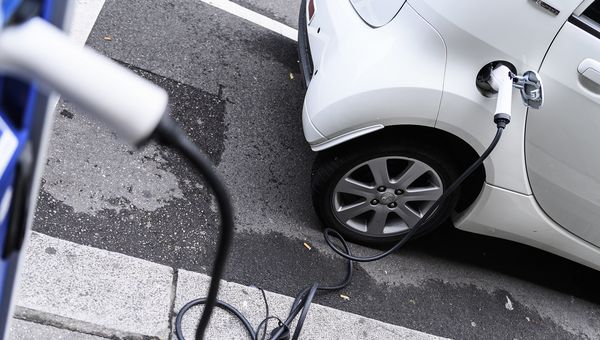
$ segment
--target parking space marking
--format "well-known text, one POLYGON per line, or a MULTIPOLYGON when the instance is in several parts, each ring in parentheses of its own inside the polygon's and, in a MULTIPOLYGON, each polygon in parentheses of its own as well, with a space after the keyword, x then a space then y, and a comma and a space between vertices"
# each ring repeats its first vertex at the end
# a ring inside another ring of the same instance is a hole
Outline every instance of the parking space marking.
POLYGON ((72 3, 72 18, 70 26, 65 30, 69 33, 71 41, 78 46, 83 46, 85 43, 100 12, 106 0, 78 0, 72 3))
POLYGON ((239 17, 247 20, 284 36, 297 42, 297 30, 281 23, 236 4, 228 0, 200 0, 203 2, 228 12, 239 17))

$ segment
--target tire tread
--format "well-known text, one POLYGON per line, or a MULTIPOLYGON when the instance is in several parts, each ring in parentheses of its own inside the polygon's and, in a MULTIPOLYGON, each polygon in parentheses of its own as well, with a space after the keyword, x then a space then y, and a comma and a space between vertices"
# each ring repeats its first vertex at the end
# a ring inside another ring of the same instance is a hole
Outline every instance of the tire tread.
MULTIPOLYGON (((358 139, 318 153, 313 164, 311 175, 311 192, 313 207, 322 223, 326 226, 332 227, 341 233, 344 237, 361 244, 369 245, 395 243, 402 235, 391 238, 380 238, 376 240, 350 231, 341 225, 331 225, 324 213, 322 206, 323 195, 326 195, 330 178, 336 175, 336 172, 346 164, 371 153, 386 152, 397 150, 404 150, 428 158, 436 158, 448 179, 448 183, 444 183, 446 188, 459 176, 459 165, 451 159, 452 151, 437 143, 433 143, 417 136, 408 134, 404 136, 379 136, 375 138, 370 137, 358 139), (393 144, 382 145, 380 140, 396 140, 393 144)), ((442 206, 443 215, 436 215, 417 232, 416 237, 421 236, 434 229, 446 219, 458 201, 460 187, 449 197, 450 201, 442 206)))

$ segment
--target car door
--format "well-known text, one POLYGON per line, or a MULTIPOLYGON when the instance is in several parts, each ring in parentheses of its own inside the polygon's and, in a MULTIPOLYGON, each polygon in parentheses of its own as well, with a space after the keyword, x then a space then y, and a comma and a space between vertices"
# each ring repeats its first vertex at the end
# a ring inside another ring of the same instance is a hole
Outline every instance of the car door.
POLYGON ((565 229, 590 243, 600 247, 600 1, 595 1, 580 14, 575 12, 559 32, 549 49, 539 71, 544 86, 545 96, 545 104, 539 111, 529 110, 526 129, 526 159, 529 178, 533 193, 537 201, 546 214, 565 229))

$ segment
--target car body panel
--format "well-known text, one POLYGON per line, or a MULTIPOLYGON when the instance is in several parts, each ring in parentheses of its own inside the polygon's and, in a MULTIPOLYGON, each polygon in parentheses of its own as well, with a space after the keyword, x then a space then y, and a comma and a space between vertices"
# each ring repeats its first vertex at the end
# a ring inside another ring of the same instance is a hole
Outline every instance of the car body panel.
POLYGON ((454 224, 457 229, 514 241, 532 246, 572 260, 600 271, 600 249, 568 232, 549 218, 541 209, 532 195, 525 195, 497 187, 485 184, 478 201, 486 204, 474 204, 466 211, 459 215, 454 217, 454 224))
MULTIPOLYGON (((480 69, 488 63, 499 60, 507 61, 514 65, 520 73, 530 70, 538 70, 546 52, 556 33, 581 1, 561 1, 561 13, 556 16, 536 6, 529 1, 505 0, 492 7, 493 2, 485 1, 408 0, 410 5, 441 33, 447 47, 447 64, 444 85, 444 92, 436 127, 454 134, 469 143, 480 155, 493 138, 495 126, 492 122, 496 100, 483 97, 475 85, 475 79, 480 69)), ((523 136, 525 123, 526 109, 521 103, 517 90, 513 91, 512 119, 504 134, 502 142, 485 163, 487 183, 525 194, 532 194, 526 173, 523 136)))
POLYGON ((391 21, 401 8, 405 1, 403 0, 391 0, 387 1, 383 0, 350 0, 353 6, 356 11, 366 23, 375 28, 384 26, 391 21))
POLYGON ((391 23, 375 30, 364 23, 355 12, 350 3, 320 1, 318 5, 319 10, 308 27, 314 72, 304 103, 305 111, 303 116, 305 133, 311 146, 318 144, 323 148, 335 145, 336 138, 375 125, 394 125, 399 123, 430 126, 434 126, 442 93, 445 62, 445 46, 438 33, 410 8, 403 8, 391 23), (408 27, 421 32, 417 37, 408 27), (324 145, 325 140, 335 140, 329 145, 324 145), (311 139, 320 135, 325 138, 311 139), (315 129, 318 133, 306 129, 315 129))
POLYGON ((577 68, 585 59, 594 58, 600 61, 600 39, 582 30, 571 23, 567 23, 557 36, 540 70, 540 74, 544 82, 547 100, 545 104, 538 112, 530 112, 527 123, 526 139, 527 161, 529 175, 534 194, 542 209, 555 221, 574 234, 595 245, 600 247, 600 159, 598 151, 600 144, 600 85, 581 75, 577 68))

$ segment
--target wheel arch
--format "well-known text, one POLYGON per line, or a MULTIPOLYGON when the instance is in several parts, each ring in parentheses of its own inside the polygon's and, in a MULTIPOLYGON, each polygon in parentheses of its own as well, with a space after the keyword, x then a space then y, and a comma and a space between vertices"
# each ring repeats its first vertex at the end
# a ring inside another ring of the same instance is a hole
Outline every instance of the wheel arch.
MULTIPOLYGON (((337 148, 379 141, 392 138, 394 135, 401 134, 406 137, 408 136, 419 143, 425 143, 433 146, 442 148, 451 155, 462 173, 477 160, 480 156, 471 145, 459 137, 446 131, 430 127, 417 125, 393 125, 355 138, 346 142, 321 151, 321 153, 335 152, 337 148)), ((483 187, 486 176, 485 167, 481 166, 463 182, 461 191, 458 202, 455 208, 456 212, 461 212, 466 209, 475 201, 483 187)))

